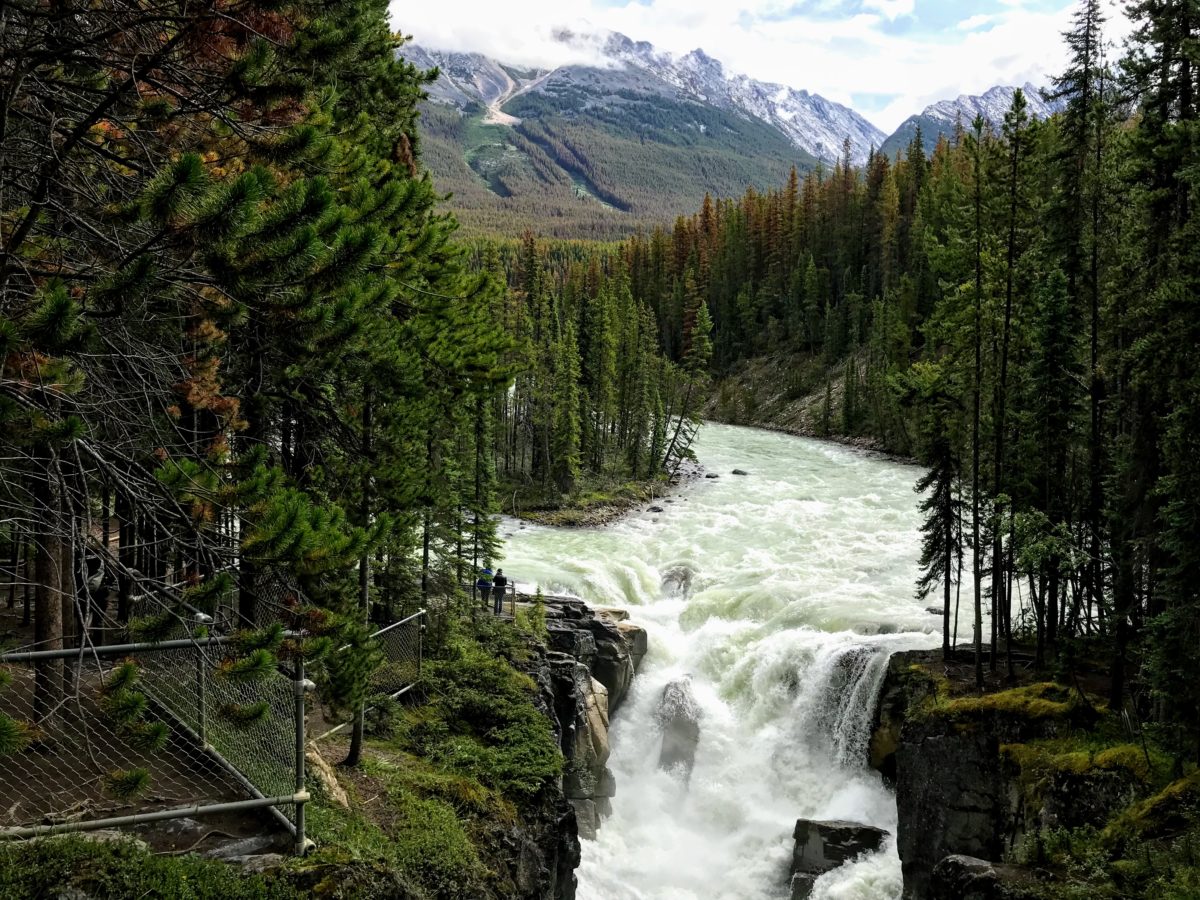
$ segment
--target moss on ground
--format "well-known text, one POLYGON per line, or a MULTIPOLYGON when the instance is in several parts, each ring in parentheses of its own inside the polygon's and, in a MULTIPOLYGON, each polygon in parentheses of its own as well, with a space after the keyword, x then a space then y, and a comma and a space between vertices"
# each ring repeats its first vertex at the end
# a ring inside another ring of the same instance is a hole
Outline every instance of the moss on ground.
POLYGON ((1174 781, 1152 796, 1133 804, 1107 824, 1100 836, 1102 843, 1108 847, 1123 848, 1131 842, 1185 832, 1200 825, 1200 770, 1188 776, 1174 781))
POLYGON ((171 898, 175 900, 292 900, 310 895, 284 880, 243 873, 227 864, 191 856, 162 856, 151 853, 135 840, 99 841, 75 835, 29 841, 0 843, 0 900, 26 900, 30 898, 67 896, 76 893, 98 900, 124 900, 135 897, 171 898))
POLYGON ((957 697, 937 704, 930 712, 957 720, 972 718, 984 713, 998 712, 1029 720, 1068 719, 1084 701, 1076 691, 1051 682, 1042 682, 978 696, 957 697))

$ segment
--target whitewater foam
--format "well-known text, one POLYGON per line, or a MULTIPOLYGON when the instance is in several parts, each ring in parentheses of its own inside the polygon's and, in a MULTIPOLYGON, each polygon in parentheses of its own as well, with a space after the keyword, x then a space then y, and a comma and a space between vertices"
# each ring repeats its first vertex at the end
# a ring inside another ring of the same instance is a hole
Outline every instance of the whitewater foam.
MULTIPOLYGON (((703 479, 682 489, 689 502, 673 503, 664 514, 638 514, 607 528, 590 530, 512 529, 504 564, 520 581, 581 596, 598 604, 625 606, 650 635, 649 651, 609 734, 618 793, 595 841, 583 841, 580 900, 741 900, 785 896, 795 819, 848 819, 894 830, 895 799, 864 761, 875 697, 891 651, 937 646, 939 622, 913 596, 919 550, 918 516, 913 488, 918 469, 814 441, 747 429, 706 424, 697 441, 698 458, 712 471, 723 474, 738 466, 754 473, 746 478, 703 479), (703 718, 690 784, 657 768, 660 734, 653 720, 664 686, 687 673, 703 718)), ((819 878, 813 897, 842 900, 895 900, 901 888, 899 860, 891 842, 883 850, 819 878)))

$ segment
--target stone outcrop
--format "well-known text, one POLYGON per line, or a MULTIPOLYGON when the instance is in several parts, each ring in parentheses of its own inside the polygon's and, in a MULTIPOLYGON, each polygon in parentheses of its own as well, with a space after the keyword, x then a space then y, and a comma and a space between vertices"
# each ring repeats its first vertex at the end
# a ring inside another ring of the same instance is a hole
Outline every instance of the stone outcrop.
POLYGON ((941 860, 933 870, 928 895, 929 900, 1033 900, 1041 896, 1028 872, 1018 867, 995 864, 985 860, 963 855, 950 855, 941 860))
POLYGON ((589 671, 608 691, 610 712, 615 712, 627 693, 636 670, 636 663, 632 649, 637 640, 634 636, 636 627, 627 624, 624 630, 618 627, 621 623, 610 614, 598 613, 579 600, 561 597, 544 597, 550 649, 568 654, 587 667, 589 671))
POLYGON ((700 732, 701 711, 692 694, 690 675, 666 684, 656 714, 656 720, 662 730, 662 741, 658 765, 664 770, 682 775, 685 781, 690 779, 700 732))
POLYGON ((877 852, 887 839, 887 832, 873 827, 845 821, 815 821, 800 819, 796 824, 793 835, 795 842, 791 872, 791 900, 806 900, 810 895, 815 881, 822 875, 866 853, 877 852))
POLYGON ((608 814, 618 785, 607 765, 609 754, 608 732, 610 717, 627 694, 638 666, 647 651, 646 631, 629 622, 626 611, 602 608, 594 610, 574 598, 546 597, 545 602, 549 649, 546 659, 558 736, 565 761, 562 785, 564 796, 573 809, 579 837, 594 838, 602 818, 608 814))
POLYGON ((951 723, 930 723, 920 727, 906 728, 895 756, 898 821, 897 846, 902 863, 905 897, 923 898, 928 895, 930 877, 935 866, 946 856, 957 854, 996 860, 1002 857, 1008 823, 1008 797, 1003 779, 997 737, 985 731, 959 732, 951 723))
POLYGON ((1137 747, 1117 747, 1097 754, 1085 749, 1068 753, 1046 739, 1063 738, 1094 723, 1097 712, 1076 694, 1052 684, 1031 684, 994 694, 949 697, 938 652, 895 653, 880 693, 868 761, 895 787, 897 800, 897 848, 902 863, 905 899, 968 897, 984 900, 1024 897, 1029 874, 1002 862, 1013 857, 1040 830, 1057 827, 1071 828, 1104 822, 1144 792, 1137 747))

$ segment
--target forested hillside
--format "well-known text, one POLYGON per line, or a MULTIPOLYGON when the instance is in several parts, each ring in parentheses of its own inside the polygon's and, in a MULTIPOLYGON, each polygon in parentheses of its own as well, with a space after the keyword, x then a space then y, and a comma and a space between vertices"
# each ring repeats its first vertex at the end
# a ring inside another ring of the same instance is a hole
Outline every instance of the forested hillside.
POLYGON ((698 214, 629 241, 620 253, 636 298, 657 312, 665 352, 678 357, 691 312, 699 304, 711 314, 714 364, 719 372, 767 352, 795 360, 795 369, 775 372, 776 385, 795 377, 795 394, 821 396, 818 431, 877 436, 888 448, 927 462, 923 591, 945 601, 947 638, 959 580, 977 621, 996 599, 991 635, 977 632, 978 666, 1006 666, 1003 650, 1017 634, 1035 639, 1038 662, 1075 653, 1108 654, 1113 706, 1121 706, 1131 688, 1181 759, 1200 753, 1196 670, 1200 663, 1200 488, 1194 469, 1200 438, 1196 297, 1200 264, 1194 208, 1197 185, 1195 45, 1183 39, 1196 25, 1183 8, 1134 4, 1138 32, 1122 67, 1110 70, 1100 60, 1102 21, 1097 2, 1085 2, 1068 37, 1071 62, 1052 89, 1064 112, 1043 123, 1031 119, 1023 92, 1017 92, 1000 130, 978 120, 926 157, 919 133, 897 162, 876 154, 862 170, 846 164, 792 179, 778 190, 706 203, 698 214), (1009 621, 1003 614, 1018 587, 1034 600, 1031 621, 1009 621))
MULTIPOLYGON (((37 818, 4 795, 6 839, 154 805, 176 804, 151 776, 155 754, 187 736, 206 754, 219 730, 261 751, 251 729, 268 722, 265 679, 284 679, 291 794, 268 798, 251 785, 254 809, 291 805, 303 853, 306 803, 319 852, 261 878, 132 848, 35 841, 0 851, 0 894, 65 896, 79 877, 95 897, 200 884, 196 896, 574 897, 576 818, 563 787, 571 747, 591 753, 589 804, 609 801, 607 686, 593 670, 600 633, 624 693, 637 665, 623 630, 568 599, 551 634, 541 591, 507 621, 481 616, 474 579, 501 554, 497 514, 552 514, 651 496, 687 468, 703 404, 755 424, 756 379, 802 407, 808 433, 873 442, 924 465, 914 496, 924 524, 917 597, 940 603, 947 671, 959 612, 974 625, 967 692, 1018 680, 1018 665, 1061 685, 1024 685, 1005 700, 941 696, 935 671, 923 701, 954 713, 1075 711, 1108 695, 1106 727, 1139 736, 1147 770, 1169 787, 1112 823, 1141 838, 1146 817, 1162 816, 1175 885, 1195 884, 1195 802, 1200 754, 1200 291, 1200 16, 1195 3, 1131 2, 1136 34, 1119 66, 1105 58, 1100 0, 1083 0, 1068 39, 1070 62, 1044 101, 1061 111, 1041 121, 1019 89, 997 128, 981 117, 928 145, 918 126, 903 151, 819 165, 758 120, 572 70, 505 107, 523 121, 488 125, 484 111, 426 105, 430 75, 401 57, 384 0, 172 0, 0 4, 0 564, 4 572, 1 644, 52 654, 6 656, 0 677, 0 784, 58 800, 48 781, 64 780, 63 807, 37 818), (150 724, 160 706, 129 653, 159 653, 166 639, 199 649, 184 678, 245 688, 245 702, 196 701, 199 733, 150 724), (385 662, 375 628, 419 611, 410 682, 397 694, 372 687, 385 662), (339 775, 306 770, 306 716, 347 725, 337 762, 355 802, 330 803, 339 775), (116 769, 91 753, 100 727, 134 748, 116 769), (448 186, 470 235, 445 211, 448 186)), ((1121 893, 1138 842, 1067 852, 1063 870, 1121 893)), ((694 569, 636 573, 683 607, 694 569)), ((795 695, 797 671, 783 655, 763 686, 795 695)), ((717 607, 698 604, 680 639, 717 607)), ((764 575, 772 600, 795 600, 764 575)))
MULTIPOLYGON (((0 773, 53 801, 41 765, 59 757, 83 771, 107 810, 164 803, 150 763, 105 771, 87 743, 101 728, 132 742, 142 763, 179 735, 150 721, 136 660, 104 664, 94 648, 137 642, 225 641, 187 677, 255 687, 307 663, 325 710, 347 711, 355 724, 342 763, 361 773, 369 735, 364 710, 383 657, 368 629, 428 609, 424 663, 442 706, 411 713, 439 729, 409 732, 380 752, 421 761, 382 779, 398 811, 380 826, 324 806, 312 816, 331 871, 367 857, 363 883, 326 874, 328 896, 364 896, 389 884, 406 896, 494 896, 511 876, 493 834, 498 808, 508 829, 543 827, 556 848, 561 754, 530 678, 513 668, 532 658, 525 631, 476 631, 465 585, 494 552, 497 473, 563 498, 582 471, 655 481, 687 451, 686 412, 706 356, 680 366, 665 360, 623 282, 579 272, 553 282, 532 240, 524 248, 512 293, 497 263, 476 274, 422 164, 417 107, 428 77, 396 56, 383 1, 235 3, 5 5, 0 11, 0 549, 4 570, 3 644, 62 654, 0 669, 0 773), (472 679, 486 679, 488 714, 466 713, 444 696, 473 697, 472 679), (477 806, 453 806, 451 784, 477 806)), ((264 696, 199 712, 233 735, 261 726, 270 711, 264 696)), ((5 794, 6 824, 29 813, 5 794)), ((4 890, 23 866, 8 854, 4 890)), ((165 866, 165 883, 188 872, 165 866)))

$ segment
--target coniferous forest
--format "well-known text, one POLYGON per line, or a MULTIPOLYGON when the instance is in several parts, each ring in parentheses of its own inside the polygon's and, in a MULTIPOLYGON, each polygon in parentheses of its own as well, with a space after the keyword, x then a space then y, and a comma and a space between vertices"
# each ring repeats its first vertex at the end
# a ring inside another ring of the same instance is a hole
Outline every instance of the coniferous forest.
MULTIPOLYGON (((506 240, 464 236, 422 165, 420 102, 433 77, 398 58, 384 0, 0 3, 0 567, 10 574, 0 599, 22 622, 0 641, 56 651, 127 639, 162 640, 186 608, 231 609, 244 630, 313 626, 305 646, 248 644, 242 663, 266 669, 291 655, 329 658, 323 700, 354 715, 345 764, 424 829, 314 812, 328 867, 357 865, 337 896, 522 897, 501 849, 514 823, 546 812, 561 787, 562 743, 544 719, 544 688, 521 667, 545 658, 542 605, 512 626, 479 621, 470 588, 481 567, 502 556, 496 517, 619 503, 658 490, 687 470, 700 417, 729 375, 766 358, 773 380, 810 404, 819 437, 862 438, 923 466, 914 496, 923 520, 918 596, 941 607, 944 660, 969 658, 975 688, 1014 680, 1018 665, 1070 685, 1079 670, 1100 671, 1108 708, 1135 717, 1181 779, 1200 765, 1200 178, 1200 12, 1194 2, 1132 1, 1135 31, 1123 55, 1110 52, 1099 0, 1082 0, 1068 35, 1069 64, 1046 91, 1063 111, 1035 120, 1019 90, 1000 127, 968 120, 927 155, 919 130, 904 153, 805 168, 771 191, 707 199, 696 213, 610 243, 548 242, 529 231, 506 240), (363 711, 378 655, 368 633, 417 609, 429 609, 427 691, 388 734, 384 762, 362 763, 382 727, 363 711), (951 646, 961 618, 974 636, 970 647, 951 646)), ((31 713, 38 722, 56 716, 70 694, 70 664, 36 668, 31 713)), ((36 727, 0 712, 0 764, 38 744, 36 727)), ((244 896, 307 896, 315 881, 271 886, 244 896)), ((164 869, 153 877, 224 880, 227 876, 164 869)))
POLYGON ((750 357, 785 353, 819 403, 818 434, 875 436, 883 448, 929 465, 919 485, 925 518, 922 593, 944 601, 947 649, 959 593, 977 624, 995 606, 991 630, 976 629, 978 668, 1012 665, 1004 649, 1018 637, 1033 640, 1039 665, 1070 664, 1072 653, 1108 655, 1113 705, 1122 704, 1132 675, 1182 759, 1200 759, 1200 486, 1193 468, 1200 442, 1196 295, 1200 255, 1192 209, 1196 191, 1196 62, 1187 37, 1195 25, 1184 7, 1135 4, 1138 31, 1124 60, 1106 59, 1100 4, 1086 2, 1067 37, 1072 62, 1049 89, 1065 110, 1046 122, 1031 119, 1020 91, 997 131, 980 120, 964 123, 927 158, 919 132, 905 153, 796 175, 777 190, 706 202, 699 212, 608 250, 604 263, 626 280, 635 303, 654 312, 664 354, 685 362, 695 321, 711 321, 712 366, 717 374, 750 357), (1005 615, 1018 588, 1032 601, 1027 621, 1005 615))

